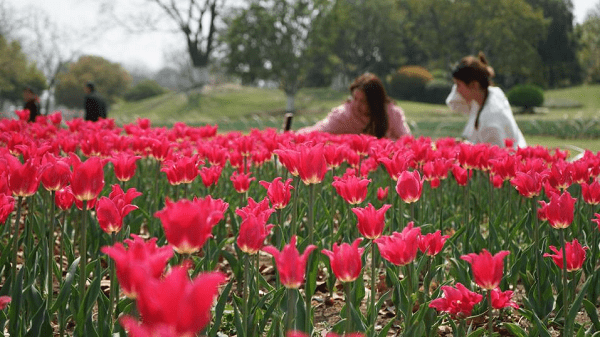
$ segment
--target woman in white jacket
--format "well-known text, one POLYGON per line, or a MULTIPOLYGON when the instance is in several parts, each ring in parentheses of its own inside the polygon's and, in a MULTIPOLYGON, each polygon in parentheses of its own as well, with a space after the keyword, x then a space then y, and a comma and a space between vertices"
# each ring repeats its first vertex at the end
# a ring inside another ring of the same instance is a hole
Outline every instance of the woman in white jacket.
POLYGON ((463 137, 473 143, 487 143, 503 147, 512 140, 512 147, 526 147, 526 142, 514 118, 509 102, 501 89, 492 85, 491 79, 494 75, 494 71, 488 64, 484 54, 480 52, 478 56, 467 56, 462 59, 452 73, 454 85, 446 103, 454 110, 469 113, 469 119, 463 133, 463 137))

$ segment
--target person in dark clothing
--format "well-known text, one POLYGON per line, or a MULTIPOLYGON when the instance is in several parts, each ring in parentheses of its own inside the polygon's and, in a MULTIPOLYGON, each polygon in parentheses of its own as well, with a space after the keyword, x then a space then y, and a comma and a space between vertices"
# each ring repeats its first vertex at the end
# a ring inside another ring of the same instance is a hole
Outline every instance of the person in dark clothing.
POLYGON ((24 108, 25 110, 29 110, 30 115, 29 116, 29 122, 35 122, 36 117, 40 114, 39 107, 39 102, 38 104, 39 98, 35 93, 32 88, 28 87, 23 90, 23 98, 25 103, 24 108))
POLYGON ((104 100, 95 90, 95 86, 92 82, 88 82, 85 87, 86 94, 84 103, 85 111, 85 121, 98 121, 99 118, 107 118, 107 108, 106 104, 104 100))

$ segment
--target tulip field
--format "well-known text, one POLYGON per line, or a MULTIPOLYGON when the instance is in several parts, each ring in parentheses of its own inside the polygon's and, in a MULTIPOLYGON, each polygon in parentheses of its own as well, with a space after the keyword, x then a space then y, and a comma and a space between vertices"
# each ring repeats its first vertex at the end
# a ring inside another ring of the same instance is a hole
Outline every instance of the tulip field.
POLYGON ((449 138, 435 139, 407 136, 394 141, 363 135, 345 135, 280 133, 273 129, 220 133, 216 125, 193 127, 178 122, 171 128, 153 127, 147 118, 118 127, 112 119, 88 122, 78 118, 63 122, 60 111, 27 124, 25 112, 20 120, 0 119, 0 299, 0 327, 6 336, 242 336, 600 336, 599 300, 600 294, 599 250, 600 230, 600 156, 589 151, 574 161, 564 151, 539 147, 518 148, 468 144, 449 138))

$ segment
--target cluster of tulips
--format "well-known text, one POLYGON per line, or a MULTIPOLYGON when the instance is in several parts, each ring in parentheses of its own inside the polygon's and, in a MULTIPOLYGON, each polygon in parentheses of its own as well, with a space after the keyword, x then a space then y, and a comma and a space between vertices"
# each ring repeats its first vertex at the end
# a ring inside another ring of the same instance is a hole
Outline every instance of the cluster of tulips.
POLYGON ((0 326, 12 336, 66 334, 81 336, 183 336, 235 334, 239 336, 311 336, 314 332, 351 336, 437 336, 442 325, 450 326, 455 336, 509 333, 518 336, 550 336, 550 330, 561 330, 564 336, 600 331, 596 305, 600 292, 600 273, 597 269, 600 221, 596 208, 600 201, 600 157, 590 152, 571 162, 566 152, 536 146, 518 149, 462 143, 450 138, 437 139, 406 137, 394 141, 362 135, 347 135, 279 133, 272 129, 218 134, 216 126, 192 127, 179 122, 171 128, 153 127, 147 118, 119 127, 111 120, 88 122, 78 119, 64 122, 58 112, 28 124, 25 120, 0 120, 0 254, 0 326), (344 294, 337 322, 320 322, 315 314, 317 306, 328 306, 338 290, 344 294), (583 309, 592 323, 584 325, 574 319, 583 309), (380 314, 384 305, 394 316, 380 314), (528 324, 516 324, 515 315, 528 324))

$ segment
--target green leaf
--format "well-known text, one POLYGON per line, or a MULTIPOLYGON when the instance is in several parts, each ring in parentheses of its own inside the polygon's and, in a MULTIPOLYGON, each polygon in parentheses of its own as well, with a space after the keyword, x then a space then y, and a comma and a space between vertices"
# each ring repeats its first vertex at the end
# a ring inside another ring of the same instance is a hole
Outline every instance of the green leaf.
POLYGON ((527 332, 520 327, 519 325, 512 323, 503 323, 502 326, 506 328, 508 331, 514 335, 514 337, 528 337, 527 332))
POLYGON ((574 322, 577 315, 580 309, 588 288, 594 278, 588 278, 582 287, 580 291, 575 300, 572 304, 567 316, 567 322, 565 322, 565 327, 566 331, 573 331, 574 322))
POLYGON ((42 304, 34 315, 31 324, 31 328, 27 332, 26 337, 32 337, 43 336, 41 333, 42 329, 47 332, 49 327, 51 333, 52 329, 50 325, 45 303, 42 304))
POLYGON ((222 318, 224 313, 224 309, 227 302, 228 297, 234 282, 233 278, 223 290, 219 296, 219 298, 215 308, 214 324, 212 325, 210 330, 208 336, 212 337, 216 336, 221 324, 222 318))
POLYGON ((583 304, 588 316, 592 322, 593 326, 596 331, 600 331, 600 321, 598 317, 597 310, 594 304, 588 300, 584 298, 583 303, 583 304))
POLYGON ((71 287, 75 277, 75 273, 80 260, 80 257, 73 262, 69 268, 62 286, 60 290, 59 294, 50 311, 51 313, 55 313, 58 308, 62 307, 66 307, 66 302, 67 302, 72 289, 71 287))
POLYGON ((260 323, 258 333, 260 336, 263 332, 265 327, 268 322, 272 317, 272 314, 279 304, 286 290, 283 286, 278 290, 274 291, 273 297, 271 301, 270 305, 265 312, 263 320, 260 323))
POLYGON ((388 332, 392 325, 393 325, 394 321, 393 319, 386 324, 380 332, 379 331, 378 337, 384 337, 388 335, 388 332))

